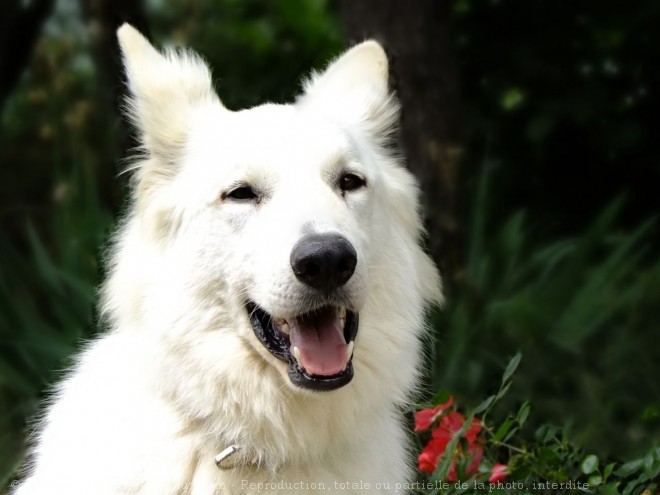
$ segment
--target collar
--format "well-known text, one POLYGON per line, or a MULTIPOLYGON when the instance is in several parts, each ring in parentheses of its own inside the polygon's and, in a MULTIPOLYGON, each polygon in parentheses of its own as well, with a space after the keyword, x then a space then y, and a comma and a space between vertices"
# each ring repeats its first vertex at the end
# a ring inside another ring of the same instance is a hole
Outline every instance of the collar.
POLYGON ((259 460, 256 456, 251 460, 247 460, 243 458, 239 454, 241 447, 237 445, 233 444, 222 450, 215 458, 215 462, 218 468, 222 470, 228 470, 249 465, 259 465, 259 460))

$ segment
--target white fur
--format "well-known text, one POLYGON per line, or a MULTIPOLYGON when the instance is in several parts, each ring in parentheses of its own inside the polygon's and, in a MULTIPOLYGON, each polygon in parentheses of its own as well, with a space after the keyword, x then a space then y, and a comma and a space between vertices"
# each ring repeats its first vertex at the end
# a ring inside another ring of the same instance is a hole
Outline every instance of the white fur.
POLYGON ((158 53, 133 27, 125 25, 118 31, 132 96, 128 106, 142 139, 144 155, 135 165, 134 205, 116 233, 110 259, 110 274, 103 288, 101 314, 109 329, 88 346, 67 378, 59 385, 35 435, 34 448, 25 483, 14 493, 21 495, 316 493, 322 485, 331 493, 393 493, 410 478, 412 465, 402 413, 418 380, 425 305, 441 300, 438 270, 419 246, 422 230, 415 181, 385 146, 397 118, 397 106, 387 87, 387 59, 381 47, 371 40, 355 47, 307 82, 304 95, 293 105, 266 105, 238 112, 227 111, 213 92, 209 70, 197 56, 183 52, 158 53), (285 364, 271 356, 254 336, 243 304, 247 296, 272 314, 294 314, 305 309, 289 264, 289 253, 303 232, 340 232, 355 246, 359 265, 347 285, 361 321, 354 352, 354 380, 333 392, 311 392, 295 387, 287 377, 285 364), (238 181, 247 181, 264 195, 259 204, 222 201, 220 195, 238 181), (337 174, 347 167, 367 178, 367 187, 342 195, 336 186, 337 174), (231 444, 240 445, 237 468, 222 471, 214 465, 214 456, 231 444))

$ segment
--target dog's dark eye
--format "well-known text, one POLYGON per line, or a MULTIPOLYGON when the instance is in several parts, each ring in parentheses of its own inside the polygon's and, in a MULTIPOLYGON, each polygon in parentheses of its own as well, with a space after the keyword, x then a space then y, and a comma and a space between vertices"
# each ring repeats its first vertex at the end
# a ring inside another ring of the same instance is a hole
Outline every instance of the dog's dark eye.
POLYGON ((347 173, 342 175, 339 181, 339 186, 342 191, 353 191, 366 186, 366 180, 359 176, 355 174, 351 173, 347 173))
POLYGON ((259 200, 259 197, 250 186, 244 185, 231 190, 222 194, 222 199, 229 199, 237 201, 248 201, 259 200))

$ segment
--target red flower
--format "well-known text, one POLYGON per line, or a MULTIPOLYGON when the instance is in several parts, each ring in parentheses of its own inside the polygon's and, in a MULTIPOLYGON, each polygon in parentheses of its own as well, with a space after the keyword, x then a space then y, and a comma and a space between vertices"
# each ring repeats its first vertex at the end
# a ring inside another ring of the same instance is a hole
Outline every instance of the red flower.
MULTIPOLYGON (((441 417, 437 427, 431 431, 432 438, 420 454, 418 458, 420 471, 432 473, 436 470, 440 460, 452 438, 462 429, 465 422, 465 417, 457 411, 451 411, 441 417)), ((476 441, 482 427, 480 420, 473 418, 464 436, 467 441, 467 451, 459 446, 453 453, 446 480, 451 481, 457 481, 456 461, 461 457, 469 459, 469 463, 466 467, 466 474, 476 473, 478 469, 483 456, 483 446, 476 441)), ((453 401, 451 397, 448 402, 435 408, 419 411, 416 417, 416 431, 428 429, 447 408, 451 406, 453 401)))
POLYGON ((482 425, 480 420, 476 418, 472 418, 471 424, 467 430, 465 434, 465 438, 467 439, 469 444, 471 444, 475 442, 478 435, 482 429, 482 425))
POLYGON ((446 446, 451 440, 454 432, 446 427, 443 420, 440 425, 432 431, 432 441, 436 441, 441 442, 446 446))
MULTIPOLYGON (((419 464, 419 470, 423 472, 433 473, 437 469, 440 459, 444 453, 448 442, 438 439, 432 439, 423 450, 418 458, 419 464)), ((465 469, 466 474, 471 474, 477 472, 483 456, 483 447, 479 444, 474 444, 468 446, 468 454, 471 458, 471 462, 465 469)), ((450 482, 457 481, 456 461, 460 454, 460 450, 455 455, 451 462, 449 470, 447 474, 446 480, 450 482)))
POLYGON ((508 469, 507 465, 501 464, 497 464, 493 466, 489 480, 490 483, 495 483, 499 482, 503 480, 507 477, 508 473, 507 469, 508 469))
POLYGON ((419 470, 423 472, 433 473, 436 469, 439 461, 440 456, 444 453, 447 443, 441 440, 432 439, 421 452, 418 458, 419 470))
POLYGON ((443 411, 449 408, 453 403, 453 398, 454 397, 450 396, 449 400, 445 403, 430 409, 423 409, 417 412, 415 418, 415 431, 422 431, 427 429, 430 427, 437 417, 441 415, 443 411))
POLYGON ((439 428, 445 428, 452 433, 458 432, 462 427, 465 420, 464 416, 460 412, 452 411, 442 418, 439 428))

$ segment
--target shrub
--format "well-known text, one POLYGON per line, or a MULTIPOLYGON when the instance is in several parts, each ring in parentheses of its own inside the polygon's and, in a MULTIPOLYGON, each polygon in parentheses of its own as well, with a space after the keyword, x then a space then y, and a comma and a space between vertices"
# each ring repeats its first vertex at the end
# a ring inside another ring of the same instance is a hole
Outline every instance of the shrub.
POLYGON ((498 390, 465 416, 458 411, 453 399, 438 395, 430 406, 416 411, 415 427, 422 449, 418 458, 419 472, 431 474, 410 487, 415 493, 426 494, 496 493, 505 494, 520 494, 589 493, 607 495, 649 495, 657 493, 660 482, 660 445, 652 447, 646 455, 627 462, 611 461, 584 452, 568 439, 567 430, 549 425, 542 425, 531 435, 526 430, 531 408, 527 401, 500 423, 489 419, 492 408, 505 395, 512 383, 511 379, 520 361, 520 353, 509 362, 505 370, 498 390))

